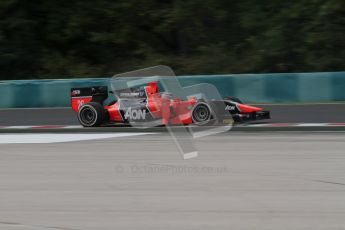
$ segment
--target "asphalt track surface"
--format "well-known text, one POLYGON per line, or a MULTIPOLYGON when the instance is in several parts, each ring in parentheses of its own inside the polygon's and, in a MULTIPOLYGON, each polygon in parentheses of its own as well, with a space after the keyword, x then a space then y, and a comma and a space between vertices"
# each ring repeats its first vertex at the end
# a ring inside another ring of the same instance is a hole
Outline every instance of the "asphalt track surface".
MULTIPOLYGON (((263 229, 267 230, 290 229, 336 230, 345 228, 345 133, 307 133, 303 132, 247 133, 224 133, 195 140, 199 151, 199 157, 184 161, 167 133, 122 137, 62 143, 30 144, 0 144, 0 229, 13 230, 95 230, 131 229, 154 230, 180 230, 239 229, 244 230, 263 229)), ((14 134, 22 136, 18 140, 27 139, 27 134, 14 134)), ((8 138, 7 134, 0 134, 1 139, 8 138)))
MULTIPOLYGON (((341 103, 337 104, 311 104, 289 105, 257 105, 271 111, 271 115, 272 119, 258 122, 261 123, 330 123, 345 122, 345 103, 341 103)), ((4 109, 0 110, 0 126, 31 125, 77 125, 79 124, 75 113, 69 108, 46 108, 44 109, 4 109)))

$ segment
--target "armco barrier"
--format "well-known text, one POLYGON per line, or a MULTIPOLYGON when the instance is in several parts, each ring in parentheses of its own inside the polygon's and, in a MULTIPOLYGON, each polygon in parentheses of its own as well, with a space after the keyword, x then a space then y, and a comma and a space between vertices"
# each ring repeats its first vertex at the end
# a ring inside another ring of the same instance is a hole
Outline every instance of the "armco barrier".
MULTIPOLYGON (((345 101, 345 72, 320 72, 318 73, 299 73, 265 74, 216 75, 206 75, 180 76, 179 80, 182 86, 186 86, 201 83, 210 83, 216 86, 222 96, 233 96, 238 97, 244 101, 250 103, 299 103, 341 101, 345 101)), ((0 82, 0 93, 1 91, 0 104, 0 108, 7 108, 50 107, 64 107, 70 105, 70 88, 106 85, 110 85, 110 78, 91 78, 89 79, 51 80, 32 80, 4 81, 0 82)))

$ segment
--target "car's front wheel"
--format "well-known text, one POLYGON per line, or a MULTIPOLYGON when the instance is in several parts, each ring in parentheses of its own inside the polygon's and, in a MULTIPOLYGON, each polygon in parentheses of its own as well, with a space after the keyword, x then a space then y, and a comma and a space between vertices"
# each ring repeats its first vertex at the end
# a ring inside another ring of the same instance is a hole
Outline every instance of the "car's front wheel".
POLYGON ((100 103, 95 102, 91 102, 81 106, 78 113, 78 119, 81 125, 85 127, 93 127, 98 126, 104 122, 106 115, 106 113, 103 107, 100 103))

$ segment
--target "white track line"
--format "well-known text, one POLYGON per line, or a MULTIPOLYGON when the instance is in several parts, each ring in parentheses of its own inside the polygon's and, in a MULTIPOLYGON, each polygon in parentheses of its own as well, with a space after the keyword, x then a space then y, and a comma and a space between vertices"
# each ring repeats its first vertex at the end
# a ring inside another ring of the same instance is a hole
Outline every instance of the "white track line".
POLYGON ((6 126, 1 128, 12 129, 28 129, 34 127, 32 126, 6 126))
MULTIPOLYGON (((343 123, 275 123, 255 124, 241 124, 233 126, 235 127, 250 127, 248 128, 255 127, 273 127, 271 128, 280 127, 330 127, 345 126, 345 122, 343 123)), ((0 126, 0 129, 48 129, 46 130, 53 129, 84 129, 82 126, 78 125, 65 125, 58 126, 60 125, 44 125, 40 126, 0 126)), ((120 127, 116 127, 120 129, 122 128, 120 127)), ((107 127, 103 127, 101 128, 105 128, 107 127)))
POLYGON ((329 124, 327 123, 304 123, 300 124, 296 124, 296 126, 301 127, 320 127, 329 126, 329 124))
POLYGON ((114 133, 110 134, 0 134, 0 144, 35 144, 56 143, 60 143, 80 141, 95 140, 111 138, 129 137, 134 136, 151 134, 155 133, 114 133))

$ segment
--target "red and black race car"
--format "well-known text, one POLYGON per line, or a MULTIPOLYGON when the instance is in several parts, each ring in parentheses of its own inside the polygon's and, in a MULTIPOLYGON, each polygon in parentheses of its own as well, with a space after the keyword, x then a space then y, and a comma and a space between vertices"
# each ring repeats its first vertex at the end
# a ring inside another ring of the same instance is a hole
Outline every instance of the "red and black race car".
POLYGON ((75 88, 71 89, 72 105, 72 109, 77 113, 80 124, 85 127, 91 127, 115 124, 126 124, 130 125, 135 123, 156 121, 157 126, 169 124, 176 125, 187 125, 192 124, 201 125, 232 122, 242 122, 269 119, 270 115, 269 111, 265 111, 261 108, 256 107, 243 104, 239 99, 231 97, 224 98, 223 100, 210 100, 198 99, 192 96, 185 100, 178 98, 167 92, 159 92, 158 82, 150 82, 147 85, 128 90, 120 90, 116 92, 118 100, 105 104, 105 102, 108 97, 108 87, 104 86, 85 88, 75 88))

